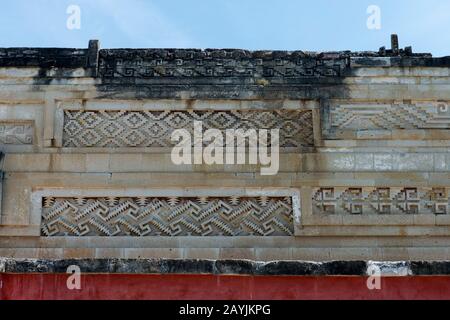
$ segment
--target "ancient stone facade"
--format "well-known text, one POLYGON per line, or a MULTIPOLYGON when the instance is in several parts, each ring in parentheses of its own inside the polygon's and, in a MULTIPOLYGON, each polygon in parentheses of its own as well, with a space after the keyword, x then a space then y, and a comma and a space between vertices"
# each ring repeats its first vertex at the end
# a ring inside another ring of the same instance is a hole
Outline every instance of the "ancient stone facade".
POLYGON ((92 41, 87 49, 0 48, 0 138, 2 181, 0 236, 0 256, 18 258, 130 258, 293 260, 449 260, 450 230, 450 59, 412 53, 410 49, 373 52, 336 52, 320 53, 272 51, 164 49, 98 49, 98 42, 92 41), (260 174, 261 163, 217 164, 176 164, 171 160, 172 132, 179 128, 193 133, 193 121, 202 121, 205 129, 215 129, 224 134, 231 129, 279 129, 279 171, 274 175, 260 174))

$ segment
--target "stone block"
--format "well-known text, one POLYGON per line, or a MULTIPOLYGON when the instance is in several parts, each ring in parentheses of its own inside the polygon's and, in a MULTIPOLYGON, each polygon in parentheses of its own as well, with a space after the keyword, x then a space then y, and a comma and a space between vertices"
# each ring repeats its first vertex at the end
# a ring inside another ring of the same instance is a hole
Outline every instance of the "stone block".
POLYGON ((256 248, 255 251, 255 255, 257 260, 264 261, 287 260, 292 260, 292 248, 256 248))
POLYGON ((393 155, 391 154, 374 154, 374 169, 378 171, 388 171, 392 170, 393 164, 393 155))
POLYGON ((109 172, 110 170, 110 154, 106 153, 100 154, 96 154, 88 153, 85 160, 86 162, 86 172, 109 172))
POLYGON ((219 254, 219 258, 224 260, 229 259, 242 259, 255 260, 256 258, 255 249, 251 248, 220 248, 219 254))
POLYGON ((183 249, 177 248, 125 248, 125 257, 128 259, 157 259, 161 258, 170 259, 179 259, 183 258, 183 249))
POLYGON ((219 248, 184 248, 184 253, 183 258, 186 259, 207 259, 214 260, 219 259, 220 253, 219 255, 220 251, 219 248))

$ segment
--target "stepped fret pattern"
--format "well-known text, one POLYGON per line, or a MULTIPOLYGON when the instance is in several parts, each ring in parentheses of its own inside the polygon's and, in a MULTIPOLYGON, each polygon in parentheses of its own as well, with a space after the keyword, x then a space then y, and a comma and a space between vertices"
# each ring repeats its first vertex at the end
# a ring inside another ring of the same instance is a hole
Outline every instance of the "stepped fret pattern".
POLYGON ((400 129, 446 129, 450 128, 450 108, 448 103, 444 102, 419 102, 421 103, 401 104, 353 104, 332 106, 330 112, 332 128, 341 129, 364 130, 370 130, 379 129, 383 130, 400 129))
POLYGON ((440 188, 412 187, 381 187, 377 188, 371 187, 324 187, 313 190, 313 214, 387 214, 395 215, 412 214, 448 214, 450 209, 450 188, 438 187, 440 188))
POLYGON ((300 51, 286 52, 231 50, 196 50, 184 49, 124 50, 116 49, 114 50, 101 50, 99 56, 99 75, 105 79, 114 78, 136 78, 140 79, 169 78, 209 78, 213 77, 254 78, 288 78, 339 77, 348 66, 348 58, 344 55, 332 54, 328 57, 323 54, 319 56, 306 54, 300 51))
POLYGON ((0 144, 22 145, 26 145, 33 144, 33 127, 31 124, 21 123, 0 123, 0 144))

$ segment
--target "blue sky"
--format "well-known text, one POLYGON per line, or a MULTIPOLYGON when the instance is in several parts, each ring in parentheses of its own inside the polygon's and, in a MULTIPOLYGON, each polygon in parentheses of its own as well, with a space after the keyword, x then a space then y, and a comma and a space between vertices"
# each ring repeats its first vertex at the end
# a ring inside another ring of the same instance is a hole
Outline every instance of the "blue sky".
POLYGON ((102 48, 135 47, 171 47, 266 49, 323 51, 338 50, 376 50, 383 45, 389 47, 390 33, 398 33, 401 47, 412 45, 414 52, 430 52, 437 56, 450 55, 450 0, 322 0, 272 0, 98 0, 3 0, 0 15, 0 47, 24 46, 43 47, 87 47, 88 39, 100 39, 102 48), (81 10, 81 29, 70 30, 65 26, 68 16, 66 12, 68 5, 78 5, 81 10), (378 5, 381 11, 381 30, 369 30, 365 24, 369 15, 366 11, 369 5, 378 5))

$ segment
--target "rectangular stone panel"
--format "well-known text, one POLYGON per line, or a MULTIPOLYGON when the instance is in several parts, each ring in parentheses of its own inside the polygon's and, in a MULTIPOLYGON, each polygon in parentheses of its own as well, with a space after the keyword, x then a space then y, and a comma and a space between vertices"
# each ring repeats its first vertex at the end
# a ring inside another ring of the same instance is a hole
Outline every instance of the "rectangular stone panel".
POLYGON ((107 196, 103 197, 63 196, 47 196, 40 198, 42 216, 41 225, 41 235, 46 236, 200 236, 292 236, 294 231, 294 211, 298 211, 297 198, 293 196, 249 196, 183 196, 155 197, 142 195, 135 197, 107 196))
POLYGON ((29 145, 33 144, 33 136, 34 132, 33 125, 31 121, 2 121, 0 124, 0 144, 11 145, 29 145))
POLYGON ((143 79, 158 79, 203 78, 212 81, 216 77, 233 78, 290 78, 311 78, 334 77, 340 76, 348 66, 348 56, 337 54, 306 54, 300 51, 252 51, 233 49, 229 50, 215 49, 198 50, 192 49, 116 49, 112 50, 99 50, 99 74, 105 82, 108 78, 143 79))
POLYGON ((414 130, 437 129, 450 129, 450 106, 448 102, 432 101, 412 101, 408 102, 388 103, 333 103, 329 106, 323 119, 324 123, 323 127, 325 135, 330 138, 337 137, 353 137, 344 133, 354 132, 353 138, 360 139, 390 139, 392 130, 414 130))
POLYGON ((313 119, 311 110, 283 110, 193 110, 185 111, 167 110, 155 111, 103 110, 96 111, 78 110, 64 110, 63 131, 63 137, 62 142, 64 147, 103 147, 108 148, 131 147, 146 147, 167 148, 172 147, 176 144, 170 140, 172 132, 177 129, 187 129, 193 136, 194 121, 202 121, 203 131, 210 129, 217 129, 221 131, 224 138, 226 129, 241 129, 245 131, 249 129, 262 130, 279 129, 279 143, 281 148, 299 148, 310 147, 314 146, 313 119))
POLYGON ((450 213, 450 188, 446 187, 343 187, 319 187, 312 190, 312 209, 313 215, 333 214, 334 215, 410 215, 417 214, 444 215, 450 213))

